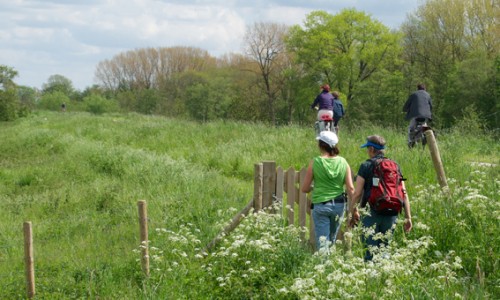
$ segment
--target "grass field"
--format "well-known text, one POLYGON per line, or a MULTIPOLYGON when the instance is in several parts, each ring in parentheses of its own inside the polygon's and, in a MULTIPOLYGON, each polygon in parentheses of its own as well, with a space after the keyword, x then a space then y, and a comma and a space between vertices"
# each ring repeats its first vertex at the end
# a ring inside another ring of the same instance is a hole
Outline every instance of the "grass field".
POLYGON ((285 227, 279 215, 258 214, 250 217, 207 258, 201 258, 199 252, 252 197, 254 163, 273 159, 280 167, 301 169, 318 152, 313 129, 295 126, 274 128, 263 125, 222 121, 204 124, 135 114, 94 116, 83 113, 60 113, 38 112, 31 117, 0 125, 0 299, 21 299, 26 296, 24 274, 22 224, 29 219, 33 224, 35 259, 36 290, 38 299, 241 299, 369 299, 387 297, 394 299, 496 299, 500 297, 499 253, 500 243, 499 233, 500 142, 480 132, 461 132, 460 127, 438 133, 438 141, 450 188, 450 193, 442 193, 439 188, 428 150, 406 149, 405 130, 362 125, 341 128, 339 148, 356 173, 367 152, 359 148, 369 134, 381 134, 388 142, 387 156, 399 162, 407 181, 414 219, 414 230, 405 236, 399 227, 388 250, 397 259, 373 264, 363 264, 359 229, 353 230, 353 252, 346 253, 340 243, 329 257, 313 255, 298 240, 299 230, 285 227), (151 278, 146 279, 141 275, 137 214, 137 200, 148 201, 152 270, 151 278), (492 166, 481 166, 479 162, 487 162, 492 166))

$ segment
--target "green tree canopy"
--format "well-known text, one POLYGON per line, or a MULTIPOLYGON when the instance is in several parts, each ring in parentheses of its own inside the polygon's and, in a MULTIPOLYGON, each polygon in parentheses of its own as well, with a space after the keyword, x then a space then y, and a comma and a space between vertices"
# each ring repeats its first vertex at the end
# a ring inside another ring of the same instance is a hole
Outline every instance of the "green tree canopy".
POLYGON ((323 11, 316 11, 309 14, 306 18, 303 27, 296 25, 291 28, 288 40, 288 48, 297 54, 297 63, 302 63, 307 71, 317 83, 327 83, 346 94, 348 101, 352 100, 359 83, 368 79, 376 72, 384 68, 390 61, 395 59, 400 51, 397 34, 393 33, 385 26, 365 13, 352 9, 345 9, 335 16, 323 11))
POLYGON ((16 85, 13 80, 18 74, 18 72, 12 68, 4 65, 0 65, 0 121, 7 121, 15 119, 17 115, 18 104, 19 100, 16 89, 16 85))
POLYGON ((71 80, 61 75, 55 74, 56 75, 52 75, 48 78, 47 82, 43 84, 42 89, 42 93, 44 94, 56 92, 60 92, 67 96, 68 97, 72 97, 75 90, 73 86, 73 84, 71 80))

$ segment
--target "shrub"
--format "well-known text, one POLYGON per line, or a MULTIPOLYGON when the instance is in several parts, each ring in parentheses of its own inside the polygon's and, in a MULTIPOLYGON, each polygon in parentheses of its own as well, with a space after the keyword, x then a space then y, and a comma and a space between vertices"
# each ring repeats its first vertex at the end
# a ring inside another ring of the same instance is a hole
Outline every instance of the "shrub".
POLYGON ((85 110, 88 112, 99 115, 100 114, 113 112, 117 112, 118 110, 118 106, 117 102, 113 100, 109 100, 101 96, 97 95, 92 95, 85 97, 83 100, 85 104, 85 110))
POLYGON ((67 95, 59 91, 54 91, 56 92, 46 93, 43 95, 38 103, 38 107, 41 109, 49 110, 54 111, 59 111, 61 108, 61 104, 65 103, 69 103, 70 100, 67 95))
POLYGON ((7 121, 14 120, 16 117, 17 99, 15 89, 1 90, 0 88, 0 121, 7 121))

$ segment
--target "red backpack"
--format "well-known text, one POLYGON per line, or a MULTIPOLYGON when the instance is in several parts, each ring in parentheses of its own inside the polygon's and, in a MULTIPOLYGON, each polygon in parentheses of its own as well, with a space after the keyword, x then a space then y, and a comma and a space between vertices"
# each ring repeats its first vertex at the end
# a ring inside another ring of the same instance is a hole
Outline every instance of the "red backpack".
POLYGON ((387 158, 379 158, 374 160, 373 159, 374 166, 371 192, 368 201, 372 209, 382 214, 395 215, 401 212, 403 207, 404 195, 402 185, 402 181, 405 180, 402 175, 396 162, 387 158))

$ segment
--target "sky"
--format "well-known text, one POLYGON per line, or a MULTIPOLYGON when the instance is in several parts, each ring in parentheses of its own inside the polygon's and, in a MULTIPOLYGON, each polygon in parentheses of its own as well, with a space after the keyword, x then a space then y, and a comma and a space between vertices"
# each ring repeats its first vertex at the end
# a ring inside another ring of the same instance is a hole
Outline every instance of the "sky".
POLYGON ((0 65, 6 65, 18 71, 18 76, 13 80, 19 85, 41 88, 51 75, 58 74, 70 79, 76 89, 82 90, 96 83, 94 74, 97 64, 120 53, 135 49, 182 46, 196 47, 206 50, 213 56, 219 56, 231 52, 241 52, 246 28, 256 22, 271 22, 289 25, 301 25, 310 12, 320 9, 334 15, 346 8, 354 8, 367 13, 390 28, 396 29, 404 22, 408 13, 415 12, 421 0, 232 0, 33 0, 0 0, 0 65))

